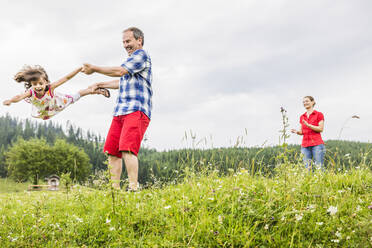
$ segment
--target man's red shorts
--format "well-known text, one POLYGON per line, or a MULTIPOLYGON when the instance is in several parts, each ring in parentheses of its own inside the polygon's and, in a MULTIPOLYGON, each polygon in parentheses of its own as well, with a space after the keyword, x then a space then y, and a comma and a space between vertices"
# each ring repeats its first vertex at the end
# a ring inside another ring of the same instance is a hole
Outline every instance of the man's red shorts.
POLYGON ((117 157, 122 158, 122 151, 129 151, 137 156, 145 132, 149 124, 150 120, 142 111, 137 111, 126 115, 114 116, 108 133, 104 147, 104 152, 117 157))

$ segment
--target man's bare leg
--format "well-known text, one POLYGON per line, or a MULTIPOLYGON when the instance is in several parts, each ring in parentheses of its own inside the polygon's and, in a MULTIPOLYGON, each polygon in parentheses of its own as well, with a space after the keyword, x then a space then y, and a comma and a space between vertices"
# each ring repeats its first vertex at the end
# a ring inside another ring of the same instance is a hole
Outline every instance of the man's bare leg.
POLYGON ((112 184, 113 188, 118 189, 120 189, 120 179, 122 171, 122 159, 115 156, 109 155, 108 159, 109 163, 109 166, 111 175, 111 179, 113 182, 112 184))
POLYGON ((128 176, 129 182, 129 190, 131 190, 136 191, 138 188, 138 160, 137 156, 129 152, 122 152, 128 176))

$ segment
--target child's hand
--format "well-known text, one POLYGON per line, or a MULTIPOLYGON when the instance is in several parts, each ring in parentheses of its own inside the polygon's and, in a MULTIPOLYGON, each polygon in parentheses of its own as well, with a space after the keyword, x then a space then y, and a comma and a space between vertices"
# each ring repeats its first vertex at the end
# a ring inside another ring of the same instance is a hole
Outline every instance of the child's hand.
POLYGON ((11 101, 10 100, 6 100, 3 102, 4 103, 2 104, 7 106, 11 105, 11 101))

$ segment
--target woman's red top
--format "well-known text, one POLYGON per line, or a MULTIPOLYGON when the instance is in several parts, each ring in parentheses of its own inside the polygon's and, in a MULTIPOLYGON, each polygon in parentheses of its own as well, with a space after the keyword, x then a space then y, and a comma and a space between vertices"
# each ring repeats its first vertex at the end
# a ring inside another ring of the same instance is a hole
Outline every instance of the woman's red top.
POLYGON ((313 111, 308 118, 306 111, 300 118, 300 122, 302 129, 303 136, 302 143, 302 147, 306 147, 319 145, 324 143, 319 132, 314 131, 303 123, 303 120, 307 121, 310 124, 315 126, 319 126, 319 122, 323 120, 324 122, 324 117, 322 113, 315 110, 313 110, 313 111))

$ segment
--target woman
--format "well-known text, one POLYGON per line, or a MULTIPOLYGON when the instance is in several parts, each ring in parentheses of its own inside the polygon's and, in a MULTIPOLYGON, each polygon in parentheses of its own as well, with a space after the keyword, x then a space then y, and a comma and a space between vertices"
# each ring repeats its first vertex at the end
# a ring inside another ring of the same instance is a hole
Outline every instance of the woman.
POLYGON ((314 110, 315 102, 313 96, 305 96, 303 100, 303 104, 306 110, 304 114, 300 116, 301 130, 292 129, 291 132, 299 135, 303 135, 301 150, 304 156, 304 160, 306 168, 312 169, 312 159, 314 159, 315 165, 319 168, 324 169, 323 165, 324 163, 325 148, 324 143, 321 137, 321 133, 324 128, 324 117, 322 113, 314 110))

